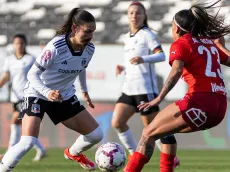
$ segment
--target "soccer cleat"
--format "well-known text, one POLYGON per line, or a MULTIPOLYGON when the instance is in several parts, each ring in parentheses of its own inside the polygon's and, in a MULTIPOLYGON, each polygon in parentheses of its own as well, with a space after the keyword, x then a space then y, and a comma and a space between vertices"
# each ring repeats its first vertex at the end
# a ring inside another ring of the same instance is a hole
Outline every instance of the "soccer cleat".
POLYGON ((176 157, 175 156, 174 161, 173 168, 176 168, 180 166, 180 160, 176 157))
POLYGON ((47 156, 47 152, 45 151, 37 151, 36 155, 33 160, 34 162, 38 162, 39 161, 47 156))
POLYGON ((71 155, 69 152, 69 148, 66 148, 64 151, 64 157, 67 159, 72 160, 78 162, 81 166, 83 168, 86 170, 92 171, 96 169, 97 167, 95 163, 87 158, 86 156, 81 153, 79 155, 75 156, 71 155))

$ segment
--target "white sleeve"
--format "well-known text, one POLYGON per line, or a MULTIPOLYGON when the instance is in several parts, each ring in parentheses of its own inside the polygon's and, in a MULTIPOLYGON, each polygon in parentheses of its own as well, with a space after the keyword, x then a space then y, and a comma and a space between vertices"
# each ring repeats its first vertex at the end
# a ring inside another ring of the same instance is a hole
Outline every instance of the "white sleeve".
MULTIPOLYGON (((146 43, 148 47, 151 51, 151 53, 152 53, 158 48, 162 49, 161 48, 161 45, 159 41, 157 39, 154 33, 150 32, 149 31, 147 35, 146 33, 146 43)), ((165 56, 164 52, 160 51, 160 52, 143 56, 142 57, 142 58, 145 64, 146 63, 154 63, 158 62, 165 61, 165 56)))
POLYGON ((52 88, 48 88, 43 82, 41 78, 41 74, 52 64, 52 62, 56 55, 56 50, 54 46, 50 44, 48 44, 44 49, 41 54, 41 55, 37 57, 35 62, 29 71, 27 76, 28 80, 33 88, 41 94, 47 98, 48 98, 48 94, 51 89, 52 88))
POLYGON ((86 81, 86 69, 82 70, 84 71, 81 71, 77 78, 79 85, 80 83, 80 88, 82 92, 88 92, 86 81))
POLYGON ((160 42, 158 41, 156 35, 154 33, 150 32, 149 31, 147 35, 146 33, 146 41, 148 48, 152 51, 154 51, 154 49, 161 46, 160 42))

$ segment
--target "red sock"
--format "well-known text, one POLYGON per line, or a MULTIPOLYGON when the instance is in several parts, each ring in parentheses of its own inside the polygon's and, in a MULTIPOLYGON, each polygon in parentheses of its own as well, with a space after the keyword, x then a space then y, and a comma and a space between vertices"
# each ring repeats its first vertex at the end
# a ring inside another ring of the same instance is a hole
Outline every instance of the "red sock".
POLYGON ((132 156, 129 160, 124 170, 124 172, 141 172, 141 171, 144 166, 149 160, 149 158, 142 154, 138 152, 134 152, 132 156))
POLYGON ((160 172, 173 172, 173 168, 175 155, 171 155, 163 153, 161 153, 160 158, 160 172))

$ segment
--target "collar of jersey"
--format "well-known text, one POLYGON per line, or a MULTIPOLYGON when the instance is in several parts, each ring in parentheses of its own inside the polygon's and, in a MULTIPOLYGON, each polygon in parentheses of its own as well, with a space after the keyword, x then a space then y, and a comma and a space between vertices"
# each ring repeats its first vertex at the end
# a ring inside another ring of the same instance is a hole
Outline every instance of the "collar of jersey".
POLYGON ((85 47, 82 51, 74 51, 70 45, 68 41, 68 39, 69 35, 66 35, 65 38, 66 43, 70 51, 73 56, 81 56, 84 51, 85 47))
POLYGON ((139 28, 139 30, 138 30, 133 34, 132 35, 130 31, 130 37, 133 37, 142 29, 146 27, 144 24, 143 26, 139 28))

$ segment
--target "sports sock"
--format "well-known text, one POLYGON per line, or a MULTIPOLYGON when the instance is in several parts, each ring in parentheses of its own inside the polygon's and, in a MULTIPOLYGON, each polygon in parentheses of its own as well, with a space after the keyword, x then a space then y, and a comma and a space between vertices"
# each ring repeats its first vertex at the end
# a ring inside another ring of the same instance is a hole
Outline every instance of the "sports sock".
POLYGON ((11 128, 10 126, 11 130, 9 143, 8 148, 8 149, 10 148, 19 142, 21 134, 21 129, 20 125, 16 124, 11 124, 11 128))
POLYGON ((161 151, 161 140, 159 139, 155 141, 155 143, 159 150, 161 151))
POLYGON ((42 145, 39 139, 38 139, 34 146, 34 147, 38 153, 38 151, 41 152, 45 152, 45 149, 42 145))
POLYGON ((100 127, 97 127, 94 131, 86 135, 80 135, 73 145, 69 148, 69 153, 74 156, 75 156, 84 151, 89 149, 90 148, 94 145, 101 141, 103 137, 103 133, 100 127))
POLYGON ((34 145, 37 140, 37 138, 30 136, 21 136, 21 138, 19 142, 7 151, 3 158, 2 159, 2 163, 0 167, 0 171, 3 172, 7 172, 7 170, 10 170, 14 168, 19 161, 34 145))
POLYGON ((122 133, 118 133, 118 136, 121 142, 124 146, 129 152, 131 154, 133 154, 134 150, 135 151, 137 144, 136 146, 136 142, 132 133, 131 129, 128 129, 128 130, 122 133))
POLYGON ((173 168, 175 155, 171 155, 167 154, 161 152, 160 157, 160 172, 173 172, 173 168))
POLYGON ((134 152, 132 156, 129 160, 124 170, 126 172, 141 172, 142 169, 147 162, 148 164, 149 158, 142 154, 138 152, 134 152))

